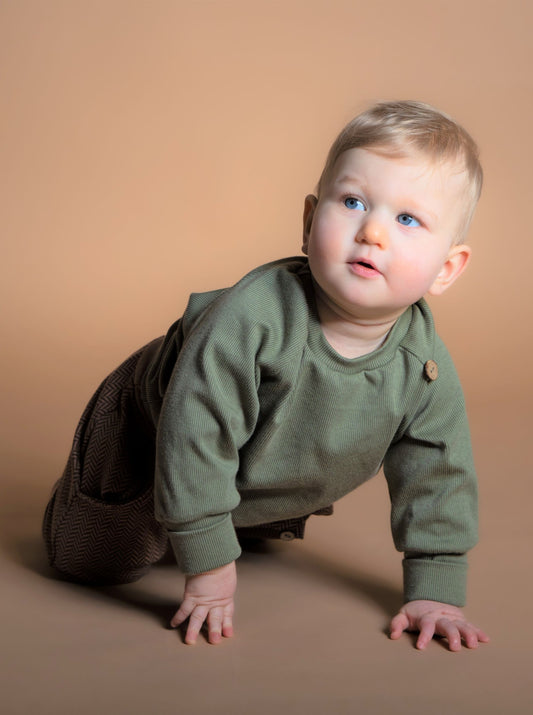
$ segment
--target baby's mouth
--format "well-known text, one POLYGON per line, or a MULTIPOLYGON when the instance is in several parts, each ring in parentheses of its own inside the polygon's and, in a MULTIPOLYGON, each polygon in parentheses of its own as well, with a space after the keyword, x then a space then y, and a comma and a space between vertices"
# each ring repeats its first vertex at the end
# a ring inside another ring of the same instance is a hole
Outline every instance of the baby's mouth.
POLYGON ((379 269, 372 263, 374 262, 364 259, 358 259, 350 262, 349 263, 353 272, 357 275, 363 277, 378 277, 380 273, 379 269))

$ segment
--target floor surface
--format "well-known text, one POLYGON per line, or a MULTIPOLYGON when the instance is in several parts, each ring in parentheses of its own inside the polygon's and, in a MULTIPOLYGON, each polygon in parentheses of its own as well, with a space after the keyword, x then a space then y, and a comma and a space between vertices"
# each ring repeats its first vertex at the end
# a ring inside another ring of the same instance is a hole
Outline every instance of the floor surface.
POLYGON ((531 458, 525 453, 528 414, 510 406, 496 440, 490 410, 479 409, 471 418, 481 485, 481 543, 472 553, 468 615, 491 634, 492 642, 474 651, 448 652, 443 641, 434 640, 425 653, 417 652, 410 634, 395 642, 387 639, 387 622, 400 604, 400 557, 392 548, 388 528, 387 495, 384 480, 379 476, 337 504, 334 517, 313 517, 305 541, 273 545, 263 551, 245 554, 240 561, 235 637, 214 647, 201 640, 193 647, 184 645, 178 632, 165 628, 181 593, 183 581, 172 562, 158 565, 140 582, 122 587, 94 590, 56 580, 46 566, 40 538, 40 518, 51 483, 29 459, 25 474, 15 480, 5 479, 2 501, 1 558, 2 588, 0 594, 2 661, 0 687, 3 715, 121 713, 262 715, 273 711, 295 715, 360 713, 371 714, 529 714, 532 710, 530 629, 531 625, 530 486, 531 458))

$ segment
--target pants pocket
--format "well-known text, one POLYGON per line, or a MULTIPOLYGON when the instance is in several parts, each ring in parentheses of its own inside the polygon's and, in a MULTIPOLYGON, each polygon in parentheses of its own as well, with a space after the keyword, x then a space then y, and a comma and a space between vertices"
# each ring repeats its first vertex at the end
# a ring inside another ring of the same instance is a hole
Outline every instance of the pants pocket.
MULTIPOLYGON (((95 584, 114 584, 135 581, 145 574, 153 563, 157 562, 164 554, 167 544, 166 532, 153 516, 153 488, 149 487, 143 494, 126 503, 107 503, 79 492, 72 497, 61 518, 56 520, 54 532, 50 536, 49 556, 51 565, 72 580, 95 584)), ((47 511, 54 509, 53 496, 47 511)), ((49 515, 45 519, 45 524, 53 523, 49 515)))

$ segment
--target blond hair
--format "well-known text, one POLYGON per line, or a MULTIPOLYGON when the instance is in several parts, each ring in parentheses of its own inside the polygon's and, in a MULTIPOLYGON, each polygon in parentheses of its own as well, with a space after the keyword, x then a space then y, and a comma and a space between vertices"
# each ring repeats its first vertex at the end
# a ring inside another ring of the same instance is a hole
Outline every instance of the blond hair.
POLYGON ((434 162, 454 164, 466 174, 467 186, 464 213, 459 232, 461 241, 466 234, 481 192, 483 176, 478 147, 467 131, 449 116, 425 103, 413 101, 392 101, 377 103, 348 123, 337 137, 330 149, 317 188, 319 198, 322 187, 329 177, 338 158, 345 151, 356 148, 375 148, 391 156, 404 156, 412 152, 422 153, 434 162))

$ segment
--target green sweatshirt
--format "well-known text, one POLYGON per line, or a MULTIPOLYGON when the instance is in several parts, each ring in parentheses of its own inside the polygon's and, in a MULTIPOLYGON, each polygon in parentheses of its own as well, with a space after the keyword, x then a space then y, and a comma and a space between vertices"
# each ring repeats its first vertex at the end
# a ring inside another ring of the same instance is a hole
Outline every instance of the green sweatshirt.
POLYGON ((234 528, 306 515, 331 504, 369 479, 383 466, 391 499, 391 524, 395 547, 404 553, 404 600, 425 598, 463 606, 465 598, 466 551, 476 543, 476 482, 462 392, 452 361, 435 331, 429 309, 423 299, 404 312, 379 350, 355 359, 342 358, 325 340, 319 323, 307 259, 286 259, 259 267, 229 289, 192 295, 184 316, 171 327, 158 352, 144 372, 142 383, 143 401, 157 428, 155 502, 156 518, 166 526, 179 565, 185 573, 200 573, 233 561, 241 554, 234 528))

